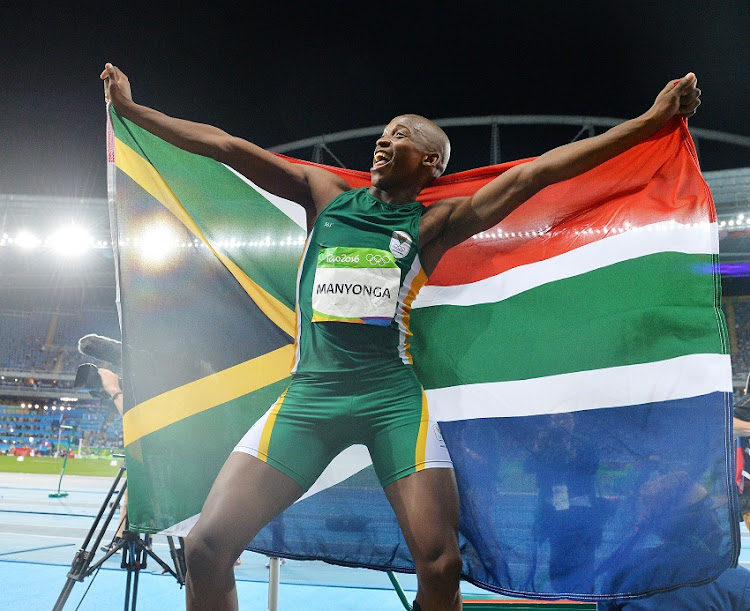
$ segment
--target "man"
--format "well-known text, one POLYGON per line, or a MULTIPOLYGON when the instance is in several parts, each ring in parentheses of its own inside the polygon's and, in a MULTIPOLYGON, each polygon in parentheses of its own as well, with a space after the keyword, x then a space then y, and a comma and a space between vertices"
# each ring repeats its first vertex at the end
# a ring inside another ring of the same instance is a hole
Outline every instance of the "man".
POLYGON ((189 609, 236 609, 237 605, 232 563, 261 528, 301 496, 335 455, 352 443, 365 443, 414 559, 419 582, 415 608, 429 610, 460 609, 460 553, 458 543, 458 496, 452 466, 436 427, 430 421, 425 395, 411 369, 409 315, 412 301, 447 249, 495 225, 543 187, 585 172, 654 134, 676 115, 691 117, 700 103, 695 74, 667 84, 646 113, 603 134, 555 149, 533 161, 513 167, 470 197, 449 198, 425 208, 416 200, 421 190, 444 171, 450 152, 449 140, 439 126, 416 114, 393 118, 376 142, 369 188, 352 190, 346 181, 318 167, 292 163, 214 127, 170 117, 133 101, 128 80, 120 70, 108 63, 101 75, 107 96, 119 114, 174 145, 227 164, 266 190, 301 204, 306 212, 309 234, 298 278, 296 354, 291 384, 265 416, 251 428, 226 461, 187 540, 187 601, 189 609))

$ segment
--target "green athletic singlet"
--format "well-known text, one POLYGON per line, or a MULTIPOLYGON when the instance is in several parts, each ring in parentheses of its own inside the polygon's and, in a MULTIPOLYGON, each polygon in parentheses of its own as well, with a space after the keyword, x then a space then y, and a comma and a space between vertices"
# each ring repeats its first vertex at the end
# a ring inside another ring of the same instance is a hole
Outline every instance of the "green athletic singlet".
POLYGON ((412 302, 427 279, 419 260, 419 221, 424 207, 418 202, 396 206, 378 200, 365 188, 339 194, 321 213, 307 241, 300 266, 297 285, 297 331, 292 383, 272 407, 248 432, 234 450, 252 454, 294 478, 306 491, 337 453, 358 442, 368 447, 377 474, 383 486, 423 468, 452 466, 436 424, 430 421, 423 389, 414 375, 409 352, 409 321, 412 302))

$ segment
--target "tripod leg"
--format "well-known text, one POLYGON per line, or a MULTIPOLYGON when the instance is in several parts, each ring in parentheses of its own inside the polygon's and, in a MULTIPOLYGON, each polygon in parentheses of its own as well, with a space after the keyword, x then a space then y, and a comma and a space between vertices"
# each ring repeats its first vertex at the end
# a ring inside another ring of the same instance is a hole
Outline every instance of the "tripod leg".
POLYGON ((135 566, 135 571, 133 579, 132 604, 131 611, 136 611, 136 607, 138 588, 140 569, 146 567, 146 556, 145 549, 142 548, 138 550, 135 566))
MULTIPOLYGON (((123 547, 123 557, 122 568, 127 568, 126 587, 124 605, 124 611, 129 611, 129 607, 131 598, 131 592, 133 585, 134 572, 137 577, 136 566, 136 547, 135 540, 129 536, 127 545, 123 547)), ((133 606, 135 606, 135 597, 133 597, 133 606)))
POLYGON ((140 571, 136 570, 133 580, 133 584, 132 603, 131 611, 136 611, 136 607, 138 588, 139 572, 140 571))
POLYGON ((178 574, 179 570, 183 570, 182 576, 184 573, 184 569, 182 569, 175 563, 175 571, 152 551, 150 543, 150 536, 146 545, 138 539, 138 545, 143 549, 143 563, 140 568, 146 568, 146 559, 148 555, 155 560, 162 568, 164 573, 168 573, 176 579, 180 585, 184 585, 184 578, 181 580, 178 574))
POLYGON ((175 569, 176 577, 181 586, 185 584, 185 569, 184 548, 182 544, 182 538, 180 538, 180 547, 179 549, 175 546, 174 541, 172 536, 167 536, 170 553, 175 569))
POLYGON ((76 553, 71 564, 71 569, 68 574, 67 579, 54 606, 52 611, 61 611, 68 599, 75 582, 83 582, 84 578, 91 574, 89 567, 94 554, 111 520, 115 510, 124 492, 124 486, 120 491, 115 503, 97 534, 97 529, 109 503, 112 498, 125 470, 123 465, 117 474, 105 499, 81 547, 76 553), (95 533, 97 535, 95 544, 91 549, 87 549, 95 533))

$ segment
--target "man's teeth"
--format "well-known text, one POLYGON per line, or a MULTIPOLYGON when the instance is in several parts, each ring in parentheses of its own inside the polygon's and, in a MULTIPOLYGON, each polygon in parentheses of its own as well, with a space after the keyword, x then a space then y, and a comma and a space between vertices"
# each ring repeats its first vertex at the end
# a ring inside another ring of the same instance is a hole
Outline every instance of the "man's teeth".
POLYGON ((382 162, 384 164, 391 160, 392 156, 384 151, 379 151, 375 153, 374 158, 375 163, 377 164, 382 162))

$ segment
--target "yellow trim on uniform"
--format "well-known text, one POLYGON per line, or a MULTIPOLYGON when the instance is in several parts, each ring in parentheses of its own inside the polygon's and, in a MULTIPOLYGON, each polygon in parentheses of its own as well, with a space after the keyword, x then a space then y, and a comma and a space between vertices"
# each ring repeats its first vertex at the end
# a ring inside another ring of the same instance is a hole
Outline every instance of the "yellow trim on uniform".
POLYGON ((124 441, 126 446, 147 435, 179 421, 260 389, 288 377, 288 364, 294 347, 290 344, 237 365, 166 392, 141 403, 126 412, 123 417, 124 441))
POLYGON ((410 344, 409 339, 412 335, 409 327, 411 311, 411 306, 414 300, 422 288, 429 279, 421 266, 419 271, 414 278, 411 284, 408 292, 402 304, 403 318, 403 324, 406 331, 404 339, 404 353, 410 364, 413 364, 413 360, 409 350, 410 344))
POLYGON ((170 211, 186 228, 204 243, 225 266, 265 315, 275 324, 291 337, 295 337, 295 316, 292 310, 254 282, 228 257, 214 248, 198 227, 159 173, 152 165, 121 140, 115 138, 116 162, 117 166, 170 211))
POLYGON ((430 425, 427 399, 425 391, 422 389, 422 405, 420 423, 415 451, 415 471, 420 471, 425 468, 426 458, 426 447, 428 430, 430 425))
POLYGON ((295 373, 298 364, 301 338, 301 311, 299 305, 301 276, 302 272, 303 262, 307 254, 312 236, 311 232, 305 240, 303 250, 298 263, 298 269, 295 284, 295 324, 294 345, 295 350, 291 367, 291 372, 295 373))
POLYGON ((259 441, 257 453, 259 458, 265 462, 267 462, 268 452, 272 432, 277 415, 283 403, 288 390, 288 387, 278 399, 270 411, 267 418, 259 441))

